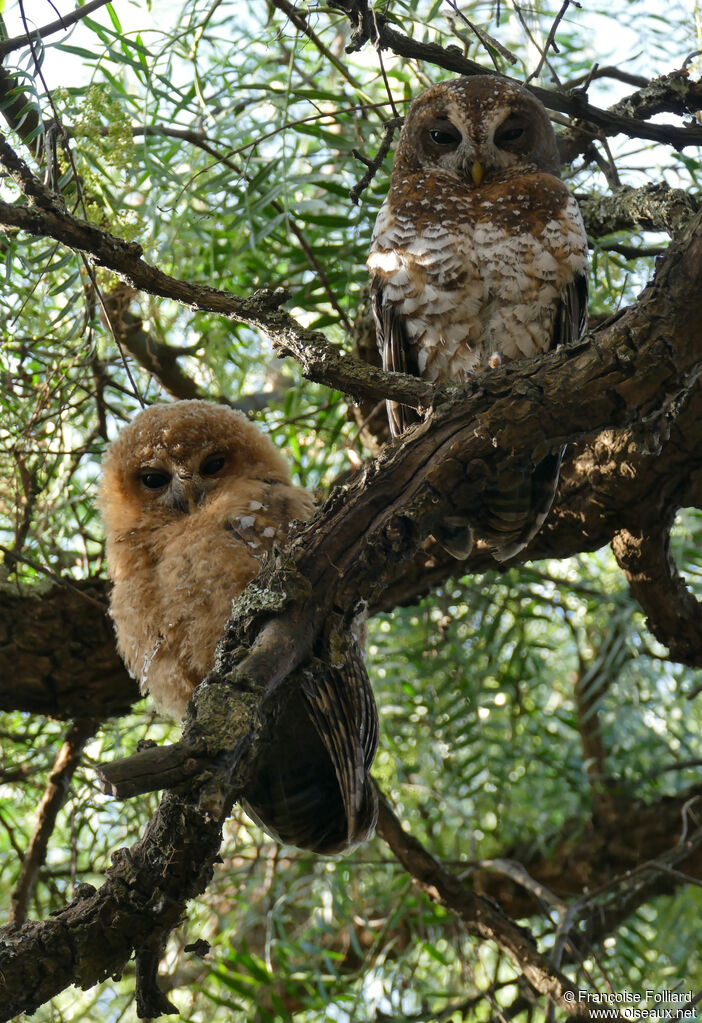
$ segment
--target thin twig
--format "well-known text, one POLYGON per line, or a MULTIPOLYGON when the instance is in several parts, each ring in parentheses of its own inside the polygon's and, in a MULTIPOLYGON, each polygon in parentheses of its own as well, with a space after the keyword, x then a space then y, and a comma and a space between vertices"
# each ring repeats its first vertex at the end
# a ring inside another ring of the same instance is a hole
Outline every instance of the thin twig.
POLYGON ((11 550, 0 544, 0 552, 4 554, 11 562, 19 562, 25 564, 63 588, 71 590, 88 602, 100 608, 101 612, 106 612, 108 608, 106 603, 104 604, 85 593, 64 577, 58 575, 39 563, 23 555, 16 554, 11 550))
MULTIPOLYGON (((576 7, 581 7, 577 0, 563 0, 562 6, 555 18, 546 41, 540 61, 534 71, 530 74, 526 80, 527 83, 540 75, 541 71, 546 60, 549 49, 552 48, 555 53, 559 53, 555 38, 558 27, 568 8, 572 1, 576 7)), ((557 76, 556 81, 558 82, 557 76)))
POLYGON ((455 26, 455 16, 461 19, 478 38, 487 51, 495 67, 499 72, 499 68, 491 50, 497 51, 512 67, 518 63, 518 58, 498 40, 469 20, 463 11, 459 9, 455 0, 446 0, 456 14, 447 16, 456 35, 465 40, 465 36, 455 26))
POLYGON ((369 160, 357 150, 353 150, 353 155, 367 165, 366 171, 360 180, 352 188, 349 193, 349 197, 354 204, 358 204, 361 195, 376 175, 391 147, 395 130, 402 124, 403 118, 394 118, 383 125, 383 137, 375 157, 369 160))
MULTIPOLYGON (((541 47, 531 30, 524 14, 517 0, 513 0, 513 6, 519 21, 533 46, 540 53, 540 65, 546 64, 555 82, 559 82, 558 77, 552 65, 548 59, 546 49, 541 47)), ((527 79, 525 84, 528 84, 533 75, 527 79)))
POLYGON ((295 9, 294 5, 287 0, 270 0, 271 4, 287 16, 297 30, 306 35, 319 51, 359 93, 364 93, 363 87, 359 81, 351 74, 349 70, 322 41, 299 11, 295 9))
POLYGON ((596 79, 609 78, 640 88, 649 84, 649 80, 645 77, 627 72, 615 66, 595 66, 589 72, 562 83, 561 87, 566 91, 577 88, 596 79))

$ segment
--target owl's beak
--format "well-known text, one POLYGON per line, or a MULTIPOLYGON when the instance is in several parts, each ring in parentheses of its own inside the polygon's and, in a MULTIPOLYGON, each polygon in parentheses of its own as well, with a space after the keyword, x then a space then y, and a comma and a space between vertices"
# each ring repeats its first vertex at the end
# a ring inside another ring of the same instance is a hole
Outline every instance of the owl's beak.
POLYGON ((174 510, 183 513, 187 513, 190 509, 190 500, 189 489, 183 483, 182 479, 178 476, 174 474, 167 496, 167 502, 174 510))
POLYGON ((484 169, 482 165, 479 161, 475 160, 472 164, 471 169, 471 177, 475 187, 479 186, 484 176, 484 169))
POLYGON ((192 513, 197 509, 205 495, 205 490, 195 485, 191 477, 184 478, 179 475, 174 475, 169 492, 169 502, 173 509, 183 513, 192 513))
POLYGON ((206 488, 200 486, 191 479, 185 489, 187 495, 188 511, 191 514, 197 510, 201 504, 207 493, 206 488))

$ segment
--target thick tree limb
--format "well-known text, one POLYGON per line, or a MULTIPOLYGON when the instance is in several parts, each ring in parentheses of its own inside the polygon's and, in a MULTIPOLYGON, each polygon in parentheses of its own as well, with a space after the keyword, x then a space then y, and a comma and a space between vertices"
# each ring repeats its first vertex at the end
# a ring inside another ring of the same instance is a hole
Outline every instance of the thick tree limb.
POLYGON ((70 984, 85 988, 120 972, 136 947, 141 947, 159 927, 173 928, 179 920, 185 900, 203 891, 210 879, 221 836, 220 823, 173 796, 166 796, 141 841, 128 850, 120 850, 113 855, 113 863, 100 890, 78 898, 45 922, 31 922, 18 929, 3 928, 0 957, 2 961, 0 1018, 9 1021, 25 1010, 30 1012, 70 984))
POLYGON ((98 717, 102 719, 126 713, 139 698, 137 685, 129 676, 116 651, 113 627, 107 613, 108 592, 104 580, 94 580, 51 589, 42 596, 18 594, 8 588, 0 589, 0 710, 18 710, 66 719, 98 717))
POLYGON ((680 189, 674 189, 663 183, 645 185, 641 188, 623 187, 608 195, 579 197, 579 204, 589 235, 593 237, 600 237, 618 231, 635 228, 654 231, 664 231, 674 236, 682 230, 700 208, 700 200, 680 189))
POLYGON ((681 116, 686 114, 693 115, 702 108, 702 81, 690 81, 689 72, 684 68, 675 70, 670 73, 645 82, 639 89, 625 97, 611 108, 611 112, 634 118, 647 118, 663 112, 671 112, 681 116))

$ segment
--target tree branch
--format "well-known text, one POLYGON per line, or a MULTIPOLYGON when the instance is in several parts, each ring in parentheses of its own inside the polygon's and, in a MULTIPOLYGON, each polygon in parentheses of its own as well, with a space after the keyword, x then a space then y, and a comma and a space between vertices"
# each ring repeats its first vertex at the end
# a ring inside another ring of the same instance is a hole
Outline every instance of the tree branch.
POLYGON ((160 297, 169 298, 194 308, 224 315, 262 331, 272 342, 279 355, 294 355, 300 363, 306 378, 341 390, 358 398, 382 399, 388 397, 415 408, 427 408, 431 402, 432 384, 407 375, 387 373, 379 369, 366 367, 330 344, 321 332, 305 329, 278 306, 288 297, 284 291, 258 292, 250 298, 241 298, 231 293, 171 277, 143 260, 141 246, 136 243, 126 242, 88 222, 73 216, 64 209, 60 199, 44 187, 4 141, 0 138, 0 160, 31 202, 26 205, 0 203, 0 223, 43 237, 50 237, 89 256, 98 264, 114 272, 132 287, 160 297))
POLYGON ((70 587, 56 586, 43 595, 19 595, 8 589, 0 589, 0 710, 15 710, 67 719, 86 717, 106 718, 126 713, 140 697, 136 683, 129 676, 116 651, 113 627, 107 611, 107 585, 101 580, 80 582, 72 581, 70 587))
POLYGON ((702 108, 702 81, 690 81, 688 69, 683 68, 643 83, 641 87, 613 105, 610 112, 633 118, 650 117, 663 112, 671 112, 681 116, 686 114, 693 115, 702 108))
POLYGON ((700 208, 700 200, 680 189, 674 189, 662 182, 637 188, 625 186, 608 195, 579 196, 578 200, 588 233, 593 237, 599 237, 618 231, 634 228, 656 231, 665 231, 673 236, 682 231, 700 208))
POLYGON ((142 367, 154 376, 168 393, 179 399, 201 398, 218 401, 246 413, 260 411, 269 407, 271 403, 282 401, 288 388, 282 374, 275 388, 242 395, 235 400, 212 396, 201 389, 184 371, 177 361, 182 357, 193 354, 193 348, 183 349, 158 341, 145 326, 142 316, 130 311, 129 304, 138 293, 127 284, 118 283, 116 287, 107 292, 104 297, 111 328, 118 343, 126 349, 142 367))
POLYGON ((702 605, 690 591, 677 570, 671 553, 669 528, 661 528, 652 533, 622 529, 613 538, 612 549, 627 579, 633 596, 638 601, 647 617, 647 626, 659 642, 668 648, 670 659, 694 667, 702 667, 702 605))
POLYGON ((35 886, 38 872, 45 860, 49 840, 59 812, 67 796, 71 780, 80 762, 84 746, 97 729, 99 722, 94 718, 83 718, 71 725, 59 750, 48 778, 46 788, 37 810, 36 825, 25 855, 16 885, 11 895, 11 924, 16 925, 23 923, 26 918, 29 902, 35 886))
POLYGON ((537 952, 533 937, 523 928, 518 926, 493 903, 471 891, 422 846, 416 838, 405 831, 382 792, 377 789, 379 807, 378 832, 402 865, 431 900, 445 906, 459 917, 469 932, 485 940, 494 941, 512 960, 536 991, 551 998, 569 1015, 583 1015, 576 990, 564 975, 552 967, 546 957, 537 952))
POLYGON ((548 844, 546 852, 530 843, 525 847, 516 846, 504 851, 501 859, 518 863, 529 879, 528 885, 516 872, 507 872, 486 860, 467 865, 473 888, 498 901, 515 918, 544 914, 544 892, 552 892, 562 905, 573 905, 575 923, 586 919, 589 941, 596 942, 608 935, 628 914, 653 897, 671 893, 685 881, 655 866, 668 862, 671 855, 690 878, 702 879, 702 852, 699 839, 686 845, 685 820, 690 805, 699 805, 702 787, 698 784, 671 796, 664 796, 650 803, 644 803, 626 790, 611 800, 608 814, 591 818, 584 829, 582 819, 566 821, 548 844), (649 867, 645 887, 635 883, 628 887, 626 881, 649 867), (607 904, 610 914, 597 921, 597 912, 607 904))
POLYGON ((0 61, 8 54, 25 46, 29 45, 30 41, 38 37, 43 39, 50 35, 60 31, 65 31, 95 11, 107 4, 111 0, 92 0, 72 12, 46 25, 31 32, 29 36, 25 33, 0 42, 0 61))

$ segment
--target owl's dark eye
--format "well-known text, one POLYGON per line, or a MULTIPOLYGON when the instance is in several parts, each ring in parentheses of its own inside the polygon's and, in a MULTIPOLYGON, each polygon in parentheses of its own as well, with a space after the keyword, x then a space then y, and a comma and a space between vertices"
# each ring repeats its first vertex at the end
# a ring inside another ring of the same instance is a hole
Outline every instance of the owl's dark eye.
POLYGON ((226 455, 214 454, 207 457, 202 463, 200 469, 201 474, 205 476, 214 476, 224 467, 226 460, 226 455))
POLYGON ((521 124, 508 119, 497 131, 495 135, 495 142, 498 146, 515 142, 522 138, 525 133, 525 127, 521 124))
POLYGON ((146 488, 152 490, 159 490, 166 486, 170 480, 170 476, 167 472, 156 470, 148 470, 140 474, 141 481, 146 488))
POLYGON ((457 130, 448 125, 446 128, 431 128, 428 132, 432 142, 439 146, 452 147, 458 145, 461 137, 457 130))

